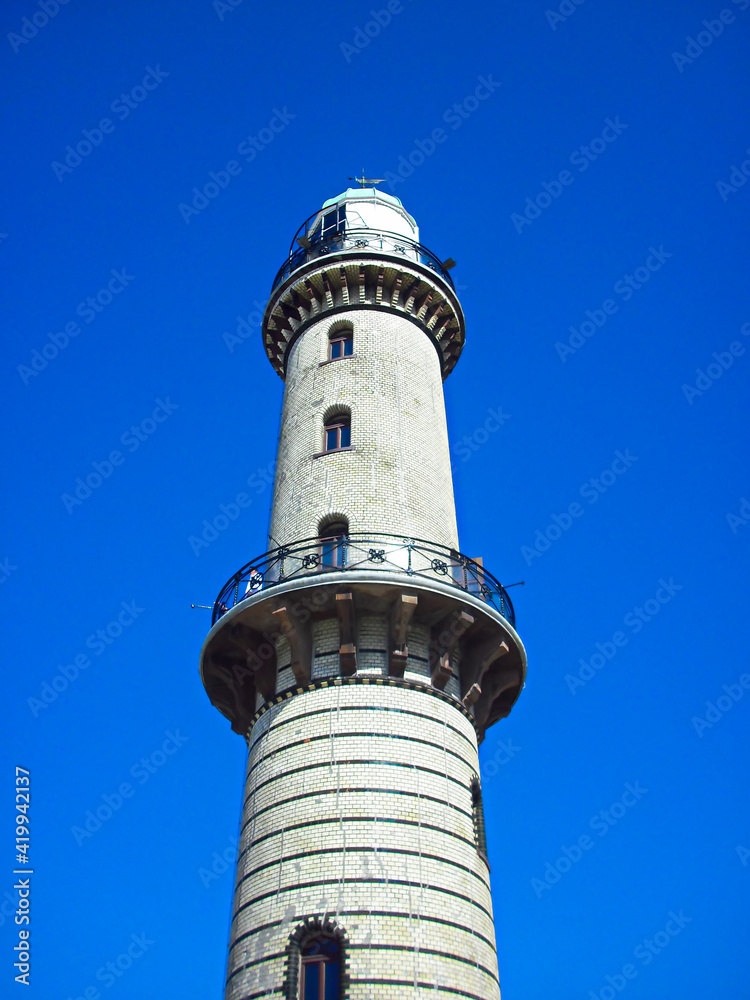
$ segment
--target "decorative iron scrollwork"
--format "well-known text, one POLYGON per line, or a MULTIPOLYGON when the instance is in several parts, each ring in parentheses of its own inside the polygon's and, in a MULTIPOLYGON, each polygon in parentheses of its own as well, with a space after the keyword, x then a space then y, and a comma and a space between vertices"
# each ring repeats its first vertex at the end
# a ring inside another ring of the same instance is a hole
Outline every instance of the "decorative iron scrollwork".
POLYGON ((403 573, 411 577, 444 577, 455 586, 485 601, 496 609, 513 625, 515 618, 512 602, 501 583, 487 570, 455 549, 424 540, 382 533, 365 534, 355 532, 336 540, 329 540, 322 552, 320 537, 302 539, 272 550, 247 564, 227 582, 214 603, 214 623, 231 608, 262 589, 269 591, 286 581, 295 579, 307 573, 339 573, 363 568, 367 563, 380 567, 379 572, 403 573), (350 553, 357 557, 349 560, 350 553), (330 555, 327 546, 331 543, 330 555))

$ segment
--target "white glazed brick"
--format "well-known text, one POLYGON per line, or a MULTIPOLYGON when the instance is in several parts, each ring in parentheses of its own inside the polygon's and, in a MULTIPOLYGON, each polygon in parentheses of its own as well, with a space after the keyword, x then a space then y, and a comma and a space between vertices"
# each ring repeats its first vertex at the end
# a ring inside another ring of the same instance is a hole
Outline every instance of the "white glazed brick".
MULTIPOLYGON (((312 915, 335 914, 349 936, 350 998, 420 996, 415 986, 381 986, 356 980, 396 980, 430 986, 430 997, 458 988, 487 1000, 499 1000, 489 874, 475 847, 469 782, 479 771, 474 727, 458 708, 425 692, 384 685, 338 685, 302 693, 267 710, 251 732, 245 809, 231 939, 229 974, 248 963, 255 963, 231 978, 227 997, 238 998, 283 982, 286 944, 298 922, 312 915)), ((323 627, 315 631, 315 650, 323 649, 330 639, 323 627)))
POLYGON ((458 543, 447 430, 440 364, 436 348, 421 328, 404 317, 380 311, 350 309, 346 313, 320 319, 307 328, 290 351, 281 424, 271 534, 283 544, 317 535, 321 520, 332 515, 345 515, 352 531, 377 532, 420 538, 457 549, 458 543), (337 404, 351 409, 353 451, 312 458, 323 450, 323 418, 337 404), (343 318, 353 323, 355 356, 320 365, 326 358, 329 328, 343 318))

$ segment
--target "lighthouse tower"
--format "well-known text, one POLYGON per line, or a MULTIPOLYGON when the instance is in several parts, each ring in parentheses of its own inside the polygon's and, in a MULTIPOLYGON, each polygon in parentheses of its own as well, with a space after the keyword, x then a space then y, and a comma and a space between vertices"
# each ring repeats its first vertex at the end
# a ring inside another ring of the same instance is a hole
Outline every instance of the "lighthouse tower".
POLYGON ((248 744, 249 751, 228 956, 226 1000, 274 997, 289 1000, 400 1000, 406 998, 497 1000, 500 996, 477 747, 488 727, 508 714, 524 683, 526 660, 507 593, 483 561, 460 553, 442 383, 455 367, 465 342, 465 320, 448 270, 453 266, 422 245, 416 223, 397 198, 363 186, 330 199, 299 228, 274 284, 261 327, 265 351, 285 386, 268 550, 239 569, 223 587, 214 605, 213 624, 201 652, 201 675, 210 700, 248 744))

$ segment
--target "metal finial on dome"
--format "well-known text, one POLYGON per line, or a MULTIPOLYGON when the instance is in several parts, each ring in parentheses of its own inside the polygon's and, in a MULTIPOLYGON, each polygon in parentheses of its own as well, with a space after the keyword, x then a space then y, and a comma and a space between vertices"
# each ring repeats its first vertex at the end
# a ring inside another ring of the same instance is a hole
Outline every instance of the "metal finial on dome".
POLYGON ((361 185, 359 186, 363 188, 369 185, 376 185, 385 182, 385 179, 374 179, 366 178, 363 168, 362 173, 362 177, 350 177, 347 179, 356 181, 361 185))

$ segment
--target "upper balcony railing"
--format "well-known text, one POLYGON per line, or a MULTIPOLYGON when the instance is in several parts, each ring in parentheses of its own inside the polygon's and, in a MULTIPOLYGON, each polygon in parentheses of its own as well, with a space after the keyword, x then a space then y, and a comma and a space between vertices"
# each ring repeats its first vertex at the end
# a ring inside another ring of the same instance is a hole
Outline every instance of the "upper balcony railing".
POLYGON ((223 587, 213 607, 213 624, 234 606, 262 591, 266 591, 290 580, 361 570, 401 574, 428 579, 450 585, 482 600, 496 609, 511 625, 515 624, 514 609, 505 589, 496 578, 478 563, 455 550, 426 541, 379 533, 352 533, 348 535, 332 538, 309 538, 273 549, 242 567, 223 587))
POLYGON ((437 273, 453 288, 453 281, 448 271, 438 257, 424 246, 398 234, 367 229, 346 229, 326 237, 311 241, 308 246, 302 247, 291 253, 276 275, 271 289, 274 289, 295 271, 311 261, 334 253, 349 252, 358 253, 370 250, 422 264, 437 273))

